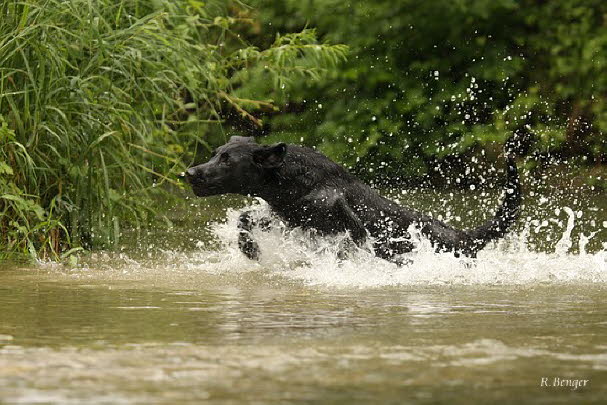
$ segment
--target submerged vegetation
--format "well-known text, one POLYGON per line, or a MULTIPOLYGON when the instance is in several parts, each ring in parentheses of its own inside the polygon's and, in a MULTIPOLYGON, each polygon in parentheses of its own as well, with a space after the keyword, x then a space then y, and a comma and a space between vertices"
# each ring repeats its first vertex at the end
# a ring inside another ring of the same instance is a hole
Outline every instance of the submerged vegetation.
POLYGON ((346 47, 318 44, 312 29, 278 37, 265 50, 249 46, 232 28, 252 24, 247 7, 236 3, 227 6, 225 2, 112 0, 98 1, 72 0, 22 1, 0 0, 0 252, 0 256, 21 255, 56 258, 82 248, 109 247, 118 242, 124 222, 139 226, 155 214, 150 199, 160 184, 175 183, 176 176, 199 150, 226 139, 221 128, 229 115, 256 123, 250 109, 274 109, 270 91, 249 100, 234 96, 234 90, 252 77, 273 82, 277 89, 300 77, 318 79, 325 68, 334 65, 344 58, 346 47))

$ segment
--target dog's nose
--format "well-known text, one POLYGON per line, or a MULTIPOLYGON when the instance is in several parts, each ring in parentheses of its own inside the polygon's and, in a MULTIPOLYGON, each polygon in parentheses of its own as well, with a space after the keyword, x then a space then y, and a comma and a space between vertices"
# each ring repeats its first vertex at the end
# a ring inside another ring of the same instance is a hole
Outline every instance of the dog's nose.
POLYGON ((183 177, 186 181, 190 181, 196 174, 196 170, 193 168, 189 168, 183 173, 183 177))

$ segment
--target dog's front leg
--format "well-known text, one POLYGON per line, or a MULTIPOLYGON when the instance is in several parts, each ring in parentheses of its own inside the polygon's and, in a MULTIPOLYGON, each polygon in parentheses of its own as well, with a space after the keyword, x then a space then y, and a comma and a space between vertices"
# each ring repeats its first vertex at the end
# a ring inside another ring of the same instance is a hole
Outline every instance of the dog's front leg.
POLYGON ((263 218, 260 220, 255 220, 252 216, 251 211, 244 211, 239 217, 237 226, 239 231, 238 238, 238 244, 241 251, 251 260, 259 260, 259 247, 257 243, 253 238, 251 233, 254 227, 258 225, 262 227, 262 229, 268 229, 270 225, 270 218, 263 218))

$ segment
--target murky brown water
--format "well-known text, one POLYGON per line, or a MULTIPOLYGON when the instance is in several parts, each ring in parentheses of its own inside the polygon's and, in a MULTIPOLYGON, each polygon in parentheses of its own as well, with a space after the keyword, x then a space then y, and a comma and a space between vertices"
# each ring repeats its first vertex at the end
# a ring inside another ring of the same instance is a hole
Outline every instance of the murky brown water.
POLYGON ((24 270, 0 271, 0 398, 6 403, 178 403, 205 400, 216 403, 258 402, 297 403, 318 401, 324 403, 402 403, 408 400, 423 403, 513 402, 517 397, 546 403, 601 402, 607 397, 607 307, 605 285, 401 287, 374 289, 331 289, 307 287, 297 282, 269 279, 261 274, 215 275, 205 273, 166 275, 153 270, 130 272, 68 272, 24 270), (541 378, 555 378, 589 380, 583 388, 541 386, 541 378))
MULTIPOLYGON (((591 231, 589 221, 580 232, 566 233, 569 221, 579 228, 581 219, 565 210, 550 213, 555 219, 538 231, 521 231, 502 244, 490 248, 473 263, 420 251, 411 266, 399 268, 361 252, 341 263, 333 253, 334 238, 310 244, 302 233, 263 233, 260 244, 264 253, 261 263, 250 262, 239 254, 234 242, 234 213, 229 213, 227 225, 216 226, 213 249, 192 244, 176 251, 165 251, 162 242, 125 253, 95 254, 76 266, 50 265, 0 267, 0 403, 123 404, 234 403, 423 403, 605 403, 607 385, 607 256, 595 234, 593 251, 586 253, 579 245, 580 235, 591 231), (542 236, 552 247, 539 253, 528 241, 542 236), (565 384, 578 380, 578 387, 554 385, 557 380, 565 384)), ((596 229, 601 232, 602 214, 596 210, 596 229)), ((171 238, 190 238, 190 234, 172 234, 171 238)))

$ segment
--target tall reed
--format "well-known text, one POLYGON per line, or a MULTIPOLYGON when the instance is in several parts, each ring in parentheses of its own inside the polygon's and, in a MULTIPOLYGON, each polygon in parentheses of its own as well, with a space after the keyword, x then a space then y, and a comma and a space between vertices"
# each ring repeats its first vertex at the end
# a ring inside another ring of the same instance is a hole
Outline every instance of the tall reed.
POLYGON ((248 69, 263 64, 276 78, 290 77, 298 60, 309 56, 299 73, 316 72, 308 61, 318 59, 317 66, 333 64, 345 54, 344 47, 308 46, 316 41, 312 32, 306 31, 263 51, 241 44, 228 51, 225 44, 237 42, 229 29, 239 19, 229 17, 225 2, 109 0, 0 0, 0 230, 0 251, 55 258, 80 248, 111 247, 118 242, 124 222, 139 224, 155 213, 148 198, 156 185, 174 181, 175 174, 182 170, 185 151, 196 144, 207 144, 202 127, 221 125, 221 110, 226 103, 244 114, 260 105, 257 100, 245 100, 232 95, 248 69))

